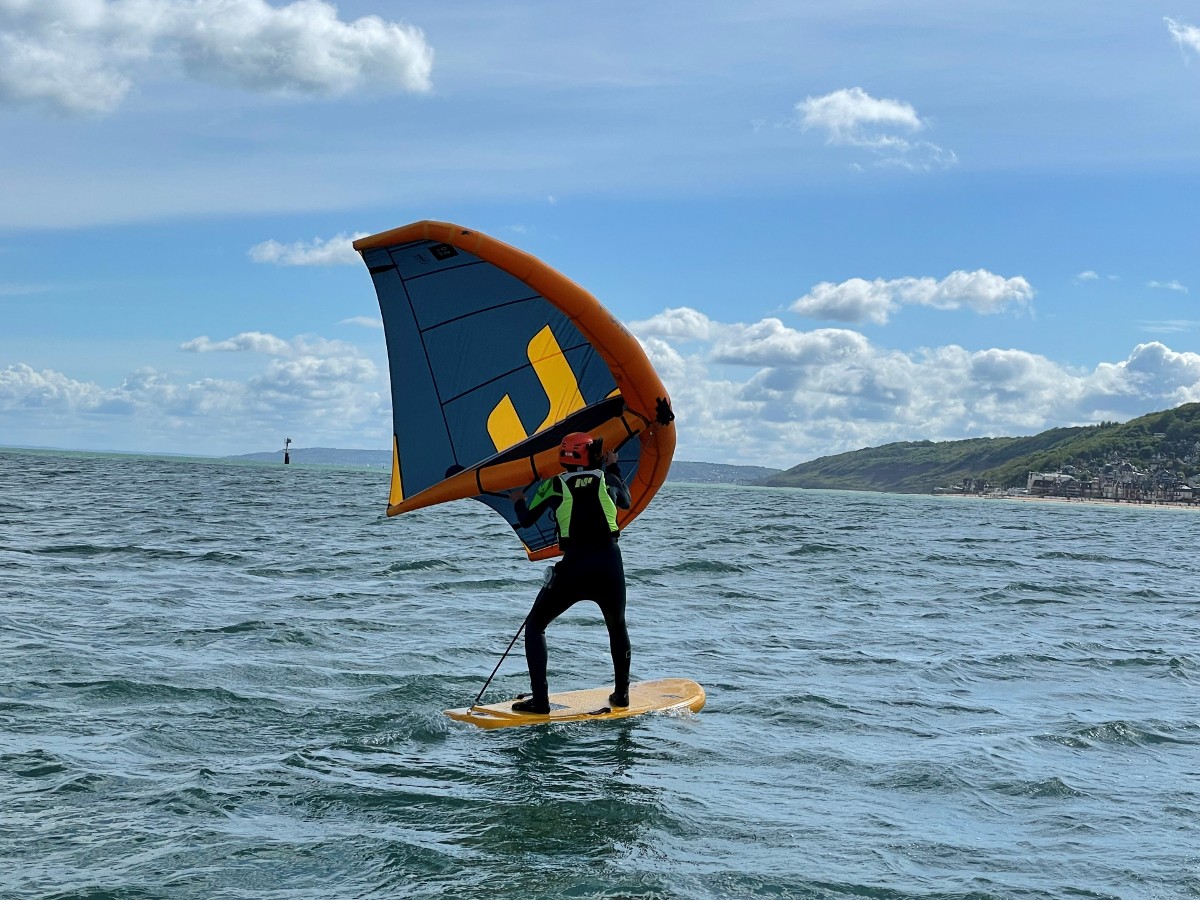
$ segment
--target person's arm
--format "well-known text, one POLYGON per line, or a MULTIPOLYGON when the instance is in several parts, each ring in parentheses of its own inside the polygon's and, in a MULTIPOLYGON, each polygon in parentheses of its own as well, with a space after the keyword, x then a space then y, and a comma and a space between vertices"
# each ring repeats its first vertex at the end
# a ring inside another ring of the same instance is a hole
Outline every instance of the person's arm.
POLYGON ((616 454, 610 451, 604 454, 603 461, 606 487, 610 496, 618 507, 622 509, 629 509, 631 505, 631 497, 628 487, 622 479, 616 454))
POLYGON ((542 482, 534 496, 532 502, 527 504, 524 492, 519 489, 510 492, 509 496, 513 503, 519 526, 525 528, 534 524, 546 510, 555 507, 561 498, 556 489, 557 479, 552 478, 542 482))

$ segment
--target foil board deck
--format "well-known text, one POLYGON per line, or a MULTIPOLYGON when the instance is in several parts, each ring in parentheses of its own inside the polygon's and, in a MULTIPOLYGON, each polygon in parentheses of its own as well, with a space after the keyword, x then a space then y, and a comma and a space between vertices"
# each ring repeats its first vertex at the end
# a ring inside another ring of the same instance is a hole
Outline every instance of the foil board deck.
POLYGON ((610 687, 604 687, 550 694, 550 714, 544 715, 513 711, 512 706, 520 697, 493 704, 446 710, 445 714, 451 718, 487 729, 562 722, 621 719, 655 711, 700 711, 707 700, 704 689, 693 681, 681 677, 631 683, 629 707, 612 707, 609 702, 610 687))

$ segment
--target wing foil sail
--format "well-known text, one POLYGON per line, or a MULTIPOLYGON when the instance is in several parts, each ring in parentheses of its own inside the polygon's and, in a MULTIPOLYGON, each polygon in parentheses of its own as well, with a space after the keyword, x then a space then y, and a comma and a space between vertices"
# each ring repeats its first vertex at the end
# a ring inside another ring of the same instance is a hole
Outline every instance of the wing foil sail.
POLYGON ((676 442, 668 394, 636 339, 588 292, 533 256, 480 233, 448 223, 424 221, 355 241, 374 283, 382 314, 389 357, 393 411, 393 463, 388 516, 458 499, 476 498, 503 516, 518 533, 531 560, 559 554, 552 526, 546 522, 519 529, 506 492, 515 488, 531 489, 541 480, 559 474, 558 445, 570 431, 588 431, 616 451, 631 491, 632 506, 618 517, 623 528, 646 507, 666 477, 676 442))

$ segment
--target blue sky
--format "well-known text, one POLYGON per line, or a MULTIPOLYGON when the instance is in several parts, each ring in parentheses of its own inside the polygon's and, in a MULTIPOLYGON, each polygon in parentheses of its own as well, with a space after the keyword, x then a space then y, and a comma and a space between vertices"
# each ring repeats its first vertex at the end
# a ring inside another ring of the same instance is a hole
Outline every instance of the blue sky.
POLYGON ((423 218, 445 220, 483 231, 539 256, 591 291, 639 336, 671 392, 680 421, 678 458, 787 467, 815 457, 895 441, 1038 433, 1046 428, 1128 418, 1200 399, 1200 235, 1195 226, 1200 170, 1200 0, 1165 7, 1153 2, 914 2, 412 3, 233 0, 0 0, 0 444, 223 455, 296 446, 387 447, 390 423, 386 357, 372 285, 349 240, 423 218))

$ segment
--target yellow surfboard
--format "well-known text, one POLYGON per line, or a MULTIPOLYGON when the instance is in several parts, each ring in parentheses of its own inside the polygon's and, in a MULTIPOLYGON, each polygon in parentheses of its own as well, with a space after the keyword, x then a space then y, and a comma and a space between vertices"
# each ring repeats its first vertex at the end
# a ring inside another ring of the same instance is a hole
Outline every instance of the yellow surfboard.
POLYGON ((705 704, 706 696, 703 688, 694 681, 680 678, 669 678, 635 683, 630 686, 630 705, 626 707, 611 707, 608 699, 612 687, 605 687, 550 694, 550 714, 542 715, 512 711, 512 705, 518 698, 493 704, 446 710, 445 714, 453 719, 489 729, 572 721, 620 719, 655 711, 690 710, 697 713, 705 704))

